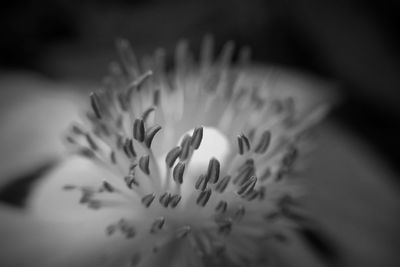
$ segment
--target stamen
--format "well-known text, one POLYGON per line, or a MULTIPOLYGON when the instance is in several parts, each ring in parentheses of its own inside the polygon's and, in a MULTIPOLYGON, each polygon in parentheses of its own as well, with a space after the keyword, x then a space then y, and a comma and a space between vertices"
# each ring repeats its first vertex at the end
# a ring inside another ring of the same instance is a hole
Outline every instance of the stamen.
POLYGON ((212 158, 209 162, 207 174, 207 181, 208 181, 214 184, 218 182, 220 170, 220 164, 218 160, 214 158, 212 158))
POLYGON ((149 163, 149 155, 144 155, 146 156, 142 156, 139 160, 139 167, 143 172, 144 173, 148 175, 150 174, 149 163))
POLYGON ((238 144, 238 151, 240 155, 243 155, 244 153, 243 141, 241 137, 242 136, 238 136, 237 138, 238 144))
POLYGON ((180 197, 182 196, 177 194, 173 196, 172 196, 171 200, 171 204, 170 202, 172 208, 175 208, 179 203, 182 197, 180 197))
POLYGON ((211 194, 211 189, 208 189, 204 191, 201 191, 196 201, 196 204, 202 207, 204 207, 206 205, 210 198, 211 194))
POLYGON ((131 258, 130 265, 130 267, 135 267, 139 266, 139 265, 141 261, 141 255, 139 253, 135 253, 131 258))
POLYGON ((215 209, 217 213, 221 213, 221 214, 226 212, 227 208, 228 205, 226 201, 221 200, 217 205, 215 209))
POLYGON ((218 228, 218 233, 223 235, 227 235, 231 232, 232 228, 232 219, 228 218, 222 220, 217 222, 218 228))
POLYGON ((98 95, 94 92, 93 91, 90 95, 91 105, 94 112, 97 118, 100 119, 102 118, 101 114, 101 110, 100 103, 98 95))
POLYGON ((153 92, 153 105, 157 107, 160 105, 160 91, 161 90, 157 89, 153 92))
POLYGON ((191 144, 191 137, 189 135, 185 135, 181 143, 181 150, 180 159, 183 161, 187 159, 189 157, 191 144))
POLYGON ((257 181, 257 178, 254 176, 252 176, 242 185, 241 186, 237 192, 237 194, 243 197, 245 197, 253 191, 257 181))
POLYGON ((178 162, 176 166, 174 167, 173 172, 173 178, 176 183, 181 184, 183 183, 183 176, 185 169, 185 163, 181 162, 178 162))
POLYGON ((241 220, 244 216, 245 214, 245 210, 244 206, 240 204, 237 209, 234 215, 233 220, 237 221, 237 222, 241 220))
POLYGON ((266 152, 269 146, 271 139, 271 132, 267 130, 268 131, 264 131, 257 146, 256 145, 255 152, 261 154, 262 154, 266 152))
POLYGON ((89 145, 92 150, 97 150, 98 148, 97 144, 95 143, 93 139, 89 134, 85 134, 86 138, 87 141, 89 145))
POLYGON ((147 130, 145 138, 145 145, 149 148, 150 148, 153 140, 156 134, 161 130, 161 126, 157 125, 153 126, 147 130))
POLYGON ((136 233, 135 228, 131 225, 124 219, 122 219, 118 222, 118 226, 122 234, 123 233, 127 239, 129 239, 135 237, 136 233))
POLYGON ((268 167, 267 167, 260 177, 260 181, 264 181, 268 179, 270 176, 271 178, 271 169, 268 167))
POLYGON ((181 152, 181 148, 180 147, 176 147, 174 148, 168 152, 168 153, 165 160, 167 165, 167 167, 172 168, 177 158, 180 156, 181 152))
POLYGON ((155 111, 155 107, 151 107, 147 109, 143 112, 142 117, 142 119, 144 122, 148 120, 147 119, 151 113, 155 111))
POLYGON ((191 229, 191 227, 189 226, 183 226, 176 230, 176 237, 177 239, 181 239, 185 237, 190 233, 191 229))
POLYGON ((243 134, 240 135, 241 139, 242 139, 247 151, 249 151, 251 148, 249 139, 243 134))
POLYGON ((159 203, 166 208, 167 208, 169 204, 172 199, 172 198, 171 194, 166 192, 162 195, 161 196, 159 199, 159 203))
POLYGON ((202 191, 206 190, 207 184, 206 176, 202 174, 198 177, 198 178, 195 184, 195 188, 196 190, 200 190, 202 191))
POLYGON ((245 182, 255 173, 254 166, 254 161, 252 160, 248 160, 239 168, 238 173, 233 180, 233 182, 236 186, 238 184, 242 184, 245 182))
POLYGON ((111 192, 110 193, 115 191, 114 187, 109 183, 107 181, 103 181, 103 187, 107 192, 111 192))
POLYGON ((163 226, 165 222, 165 218, 164 217, 160 217, 155 220, 154 221, 151 227, 150 232, 151 233, 153 234, 157 232, 162 229, 163 226))
POLYGON ((193 148, 197 150, 200 146, 203 136, 203 127, 197 127, 199 128, 195 128, 191 141, 191 146, 192 144, 193 148))
POLYGON ((116 164, 117 163, 115 151, 111 151, 110 155, 110 159, 112 164, 116 164))
POLYGON ((143 142, 145 137, 145 133, 144 122, 142 119, 136 119, 134 122, 133 131, 133 135, 134 139, 138 141, 139 142, 143 142))
POLYGON ((133 159, 131 158, 136 158, 137 155, 134 149, 133 143, 132 139, 128 138, 127 138, 123 147, 124 152, 128 158, 133 159))
POLYGON ((111 235, 115 233, 117 229, 118 228, 114 225, 110 225, 106 227, 106 234, 110 236, 111 235))
POLYGON ((146 208, 150 207, 151 204, 155 198, 155 194, 153 193, 149 194, 148 194, 144 196, 141 200, 141 202, 146 208))
POLYGON ((137 180, 135 178, 134 174, 132 173, 130 174, 129 175, 124 177, 124 180, 129 189, 132 189, 134 185, 137 187, 139 186, 139 184, 137 180))
POLYGON ((223 193, 227 187, 231 179, 231 176, 227 175, 228 176, 223 177, 216 186, 215 188, 215 192, 216 191, 220 193, 223 193))

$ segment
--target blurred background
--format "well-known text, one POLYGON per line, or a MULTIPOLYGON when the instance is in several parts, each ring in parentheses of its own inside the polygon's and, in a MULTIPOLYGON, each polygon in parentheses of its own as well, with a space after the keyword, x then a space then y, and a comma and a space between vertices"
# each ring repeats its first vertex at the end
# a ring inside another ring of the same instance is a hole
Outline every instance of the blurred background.
POLYGON ((55 81, 91 81, 96 84, 105 73, 107 64, 116 57, 114 42, 117 37, 129 38, 137 54, 150 53, 160 45, 171 51, 177 40, 184 38, 189 39, 193 48, 198 50, 199 42, 205 33, 213 33, 220 47, 226 40, 234 40, 239 45, 249 45, 253 50, 253 59, 258 62, 282 66, 318 75, 337 84, 343 98, 332 116, 372 144, 374 149, 394 168, 399 169, 397 162, 400 158, 400 92, 399 35, 399 3, 395 1, 326 0, 251 0, 247 1, 235 0, 105 0, 98 1, 86 0, 75 1, 59 0, 16 0, 2 2, 0 12, 0 57, 1 73, 28 71, 38 73, 55 81))

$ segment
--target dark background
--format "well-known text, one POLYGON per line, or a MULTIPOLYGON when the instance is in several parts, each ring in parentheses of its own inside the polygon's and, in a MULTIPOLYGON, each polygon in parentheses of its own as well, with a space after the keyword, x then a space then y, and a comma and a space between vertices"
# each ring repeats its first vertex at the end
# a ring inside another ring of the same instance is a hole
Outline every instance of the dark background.
POLYGON ((51 79, 70 81, 87 80, 98 81, 105 73, 108 62, 115 58, 114 42, 117 37, 129 38, 138 54, 149 52, 161 45, 171 51, 176 41, 183 37, 189 39, 195 50, 205 33, 213 33, 219 46, 224 42, 232 39, 239 45, 250 45, 253 50, 253 60, 278 65, 316 74, 337 83, 343 96, 342 102, 333 113, 333 118, 343 123, 362 138, 367 140, 384 160, 400 171, 397 163, 400 158, 400 95, 398 91, 400 86, 399 43, 399 5, 397 1, 319 0, 302 1, 298 0, 207 0, 203 1, 185 0, 113 0, 89 1, 45 0, 41 1, 15 0, 2 2, 0 10, 0 63, 2 71, 33 71, 42 73, 51 79))

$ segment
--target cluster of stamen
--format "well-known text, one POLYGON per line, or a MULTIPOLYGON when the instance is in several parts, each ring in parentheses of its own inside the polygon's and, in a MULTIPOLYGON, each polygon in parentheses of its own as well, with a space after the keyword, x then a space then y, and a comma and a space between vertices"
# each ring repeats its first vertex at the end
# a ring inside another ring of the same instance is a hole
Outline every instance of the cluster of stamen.
POLYGON ((104 177, 97 187, 66 185, 65 190, 80 190, 82 194, 80 203, 92 209, 101 209, 126 207, 127 215, 104 229, 107 235, 121 234, 128 239, 135 239, 139 235, 152 236, 151 240, 139 248, 133 248, 131 264, 135 266, 145 262, 147 257, 180 240, 186 240, 193 252, 189 258, 208 259, 214 262, 224 259, 239 265, 260 260, 258 253, 259 240, 283 240, 282 219, 296 225, 290 207, 296 204, 296 191, 285 178, 295 171, 294 164, 303 141, 303 133, 312 123, 307 118, 308 114, 295 115, 295 100, 291 97, 282 99, 268 88, 260 79, 249 78, 246 69, 248 49, 240 50, 238 67, 231 67, 233 44, 228 42, 217 61, 213 62, 212 41, 206 37, 199 64, 194 62, 183 41, 177 48, 174 73, 165 71, 165 54, 161 49, 151 58, 139 63, 126 41, 119 41, 118 46, 122 64, 111 64, 111 75, 104 81, 104 88, 90 95, 91 109, 85 117, 87 127, 74 125, 67 139, 74 151, 111 170, 117 177, 104 177), (229 144, 223 156, 201 159, 208 163, 204 166, 193 158, 203 147, 213 153, 216 148, 203 144, 211 130, 218 131, 229 144), (146 68, 154 70, 140 75, 146 68))

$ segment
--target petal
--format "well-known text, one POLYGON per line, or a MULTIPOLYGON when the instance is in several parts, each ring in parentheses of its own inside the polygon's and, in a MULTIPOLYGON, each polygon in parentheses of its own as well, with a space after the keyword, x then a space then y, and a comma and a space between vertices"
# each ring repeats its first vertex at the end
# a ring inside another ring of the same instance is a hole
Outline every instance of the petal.
POLYGON ((396 251, 400 244, 400 236, 398 232, 398 225, 400 221, 400 198, 397 188, 393 183, 397 178, 394 174, 371 149, 358 138, 350 134, 341 128, 330 124, 320 126, 320 137, 319 144, 311 160, 312 164, 311 168, 306 172, 304 181, 310 192, 306 203, 309 210, 322 224, 330 235, 334 237, 340 247, 340 251, 345 259, 343 265, 354 266, 395 266, 399 261, 396 251))
POLYGON ((0 119, 2 132, 0 140, 0 172, 2 176, 0 180, 0 186, 4 184, 10 179, 30 171, 42 165, 46 162, 53 159, 61 154, 63 150, 61 134, 66 130, 69 125, 70 121, 78 119, 79 104, 83 102, 71 89, 75 87, 64 84, 49 81, 42 77, 29 74, 24 74, 12 75, 2 75, 0 82, 0 119))
POLYGON ((8 267, 15 266, 61 267, 74 266, 96 267, 101 266, 123 266, 122 263, 126 263, 130 251, 126 250, 130 247, 120 239, 113 239, 97 233, 94 221, 88 221, 84 223, 45 223, 32 218, 28 214, 5 207, 1 205, 0 210, 1 217, 0 224, 0 266, 8 267))
POLYGON ((82 193, 78 190, 63 190, 64 185, 87 186, 100 186, 103 180, 106 179, 118 182, 118 177, 109 171, 94 163, 90 160, 79 156, 72 156, 63 162, 39 182, 33 191, 28 201, 28 208, 32 215, 42 220, 53 221, 65 221, 69 222, 91 220, 97 218, 101 218, 96 226, 102 228, 102 232, 111 223, 118 221, 124 213, 126 214, 126 209, 107 209, 93 210, 79 203, 82 193))

